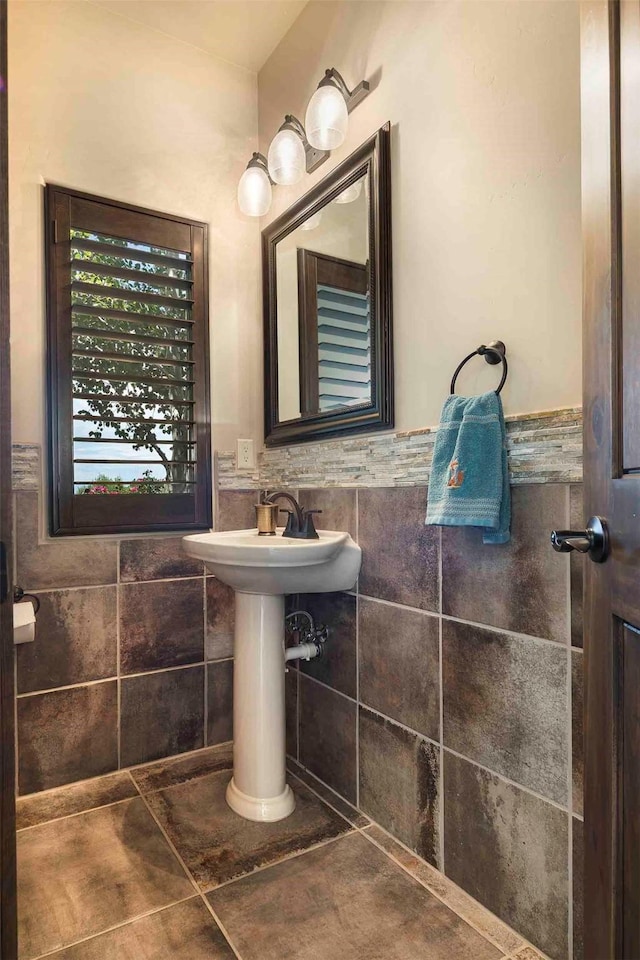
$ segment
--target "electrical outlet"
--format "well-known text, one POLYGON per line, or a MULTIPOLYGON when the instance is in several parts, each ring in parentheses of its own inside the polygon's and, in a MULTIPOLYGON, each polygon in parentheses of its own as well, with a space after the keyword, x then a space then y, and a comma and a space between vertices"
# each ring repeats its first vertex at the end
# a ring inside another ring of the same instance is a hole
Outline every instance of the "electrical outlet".
POLYGON ((256 464, 255 453, 255 441, 252 439, 237 439, 237 468, 238 470, 255 468, 256 464))

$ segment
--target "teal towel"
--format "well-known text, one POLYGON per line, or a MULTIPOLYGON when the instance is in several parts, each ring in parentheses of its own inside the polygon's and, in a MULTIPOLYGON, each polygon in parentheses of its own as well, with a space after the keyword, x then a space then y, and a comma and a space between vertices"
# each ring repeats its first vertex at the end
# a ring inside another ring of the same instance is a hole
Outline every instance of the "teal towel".
POLYGON ((510 540, 510 496, 504 416, 500 396, 493 391, 474 397, 449 396, 445 401, 435 442, 433 459, 428 490, 426 525, 467 526, 483 526, 483 543, 488 544, 504 543, 510 540))

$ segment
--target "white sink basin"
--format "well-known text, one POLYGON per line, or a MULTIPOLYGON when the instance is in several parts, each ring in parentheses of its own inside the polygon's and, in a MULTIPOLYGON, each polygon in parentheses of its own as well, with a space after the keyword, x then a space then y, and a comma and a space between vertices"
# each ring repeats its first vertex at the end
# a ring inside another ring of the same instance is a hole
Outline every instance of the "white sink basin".
POLYGON ((318 530, 319 539, 304 540, 281 537, 282 529, 278 530, 275 536, 260 536, 254 529, 190 535, 183 538, 183 545, 187 554, 204 561, 217 578, 240 592, 268 595, 341 591, 353 589, 359 572, 362 552, 347 532, 318 530))

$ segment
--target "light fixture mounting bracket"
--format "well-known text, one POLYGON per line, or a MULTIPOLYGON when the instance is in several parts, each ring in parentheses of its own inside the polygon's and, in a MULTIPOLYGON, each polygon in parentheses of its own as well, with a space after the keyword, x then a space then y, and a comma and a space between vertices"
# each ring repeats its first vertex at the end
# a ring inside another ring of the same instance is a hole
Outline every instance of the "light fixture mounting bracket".
POLYGON ((322 151, 311 146, 307 140, 305 128, 298 118, 291 114, 287 114, 283 124, 279 127, 279 132, 286 129, 294 131, 301 139, 305 150, 306 164, 306 172, 311 173, 330 157, 330 151, 322 151))
POLYGON ((370 92, 370 85, 368 81, 362 80, 351 92, 339 71, 335 68, 326 68, 324 77, 318 85, 318 88, 329 85, 337 87, 343 94, 347 107, 348 114, 365 99, 370 92))

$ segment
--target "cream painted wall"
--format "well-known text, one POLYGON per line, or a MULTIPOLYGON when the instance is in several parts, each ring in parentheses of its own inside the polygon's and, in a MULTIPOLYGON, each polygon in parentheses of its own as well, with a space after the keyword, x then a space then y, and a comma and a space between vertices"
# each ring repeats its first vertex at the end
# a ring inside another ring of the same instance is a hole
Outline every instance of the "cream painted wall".
POLYGON ((205 221, 209 224, 213 443, 217 449, 232 449, 238 436, 262 439, 262 324, 259 294, 260 282, 259 223, 239 215, 235 199, 237 182, 256 143, 257 123, 256 75, 87 2, 12 0, 9 6, 11 294, 12 340, 13 437, 16 442, 42 442, 45 435, 45 330, 43 272, 43 182, 49 181, 127 202, 205 221))
MULTIPOLYGON (((556 0, 488 2, 324 2, 311 0, 258 76, 260 139, 263 152, 288 111, 303 119, 306 105, 326 67, 337 66, 350 86, 367 77, 374 91, 351 115, 348 140, 319 170, 296 187, 274 189, 273 218, 386 121, 392 121, 393 234, 396 424, 402 430, 435 424, 454 369, 461 357, 481 343, 498 337, 506 342, 511 372, 502 396, 508 413, 556 408, 581 402, 581 262, 579 67, 579 3, 556 0)), ((492 389, 497 371, 478 360, 460 382, 460 393, 492 389)))

